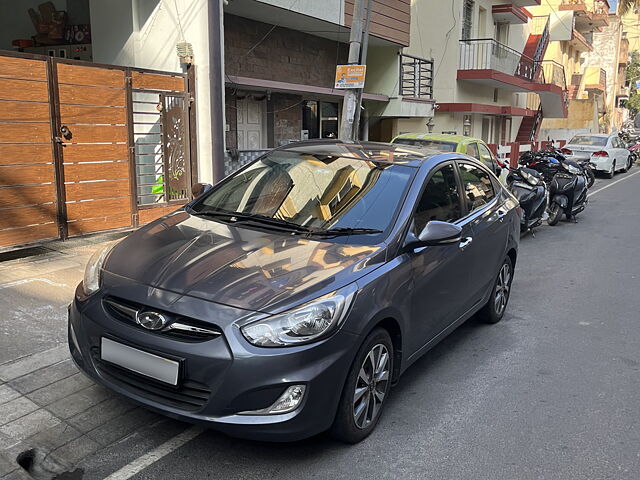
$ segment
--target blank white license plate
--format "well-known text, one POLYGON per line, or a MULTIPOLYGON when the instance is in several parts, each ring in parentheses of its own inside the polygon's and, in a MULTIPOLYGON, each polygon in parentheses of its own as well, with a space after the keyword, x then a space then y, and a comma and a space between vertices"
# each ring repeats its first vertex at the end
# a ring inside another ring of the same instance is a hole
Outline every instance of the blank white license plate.
POLYGON ((179 363, 175 361, 140 350, 111 340, 103 337, 101 340, 101 359, 129 370, 175 386, 178 382, 179 370, 179 363))

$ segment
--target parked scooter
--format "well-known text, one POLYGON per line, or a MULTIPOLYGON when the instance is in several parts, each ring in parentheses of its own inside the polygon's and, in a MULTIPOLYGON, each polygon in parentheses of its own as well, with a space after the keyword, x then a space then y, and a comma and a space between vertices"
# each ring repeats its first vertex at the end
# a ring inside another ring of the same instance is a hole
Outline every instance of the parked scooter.
POLYGON ((508 167, 505 165, 500 165, 504 168, 508 168, 507 185, 509 190, 519 202, 523 212, 521 220, 521 235, 530 231, 534 237, 533 229, 542 224, 544 213, 547 207, 547 189, 542 174, 532 169, 522 166, 515 168, 508 167))
POLYGON ((549 185, 549 206, 548 210, 549 216, 547 221, 550 226, 556 225, 564 214, 568 220, 575 219, 576 215, 584 210, 588 202, 587 183, 580 169, 571 162, 559 161, 561 170, 556 173, 549 185))

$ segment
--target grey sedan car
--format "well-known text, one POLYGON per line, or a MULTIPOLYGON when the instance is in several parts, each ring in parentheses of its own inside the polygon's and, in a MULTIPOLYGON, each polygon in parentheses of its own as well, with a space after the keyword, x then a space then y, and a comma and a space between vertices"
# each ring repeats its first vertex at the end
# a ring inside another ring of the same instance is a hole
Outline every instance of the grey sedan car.
POLYGON ((505 316, 518 249, 520 220, 517 202, 483 164, 462 154, 415 151, 401 145, 366 143, 356 145, 334 142, 306 142, 276 149, 223 180, 185 207, 146 226, 91 258, 69 310, 69 343, 74 362, 96 382, 168 416, 204 424, 236 436, 269 441, 292 441, 329 430, 338 440, 356 443, 371 433, 379 419, 392 386, 410 365, 476 312, 492 324, 505 316))

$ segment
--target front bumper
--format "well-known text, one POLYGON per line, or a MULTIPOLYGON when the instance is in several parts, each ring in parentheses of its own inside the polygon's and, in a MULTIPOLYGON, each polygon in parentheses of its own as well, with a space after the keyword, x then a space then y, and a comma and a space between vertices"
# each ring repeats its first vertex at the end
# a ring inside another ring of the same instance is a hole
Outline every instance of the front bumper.
MULTIPOLYGON (((235 325, 224 327, 221 337, 200 342, 177 340, 113 318, 105 308, 100 292, 85 301, 76 299, 69 307, 69 345, 72 357, 80 369, 97 382, 120 394, 163 414, 180 420, 202 424, 234 436, 266 441, 293 441, 312 436, 329 428, 333 421, 346 376, 357 350, 359 337, 342 330, 321 342, 304 346, 280 349, 257 348, 245 341, 235 325), (179 361, 181 379, 177 387, 160 383, 103 361, 100 357, 100 343, 102 336, 151 353, 179 361), (306 385, 305 395, 300 406, 292 412, 278 415, 239 415, 238 412, 257 410, 271 406, 289 385, 306 385)), ((190 297, 189 302, 209 303, 209 308, 217 308, 215 304, 190 297)))

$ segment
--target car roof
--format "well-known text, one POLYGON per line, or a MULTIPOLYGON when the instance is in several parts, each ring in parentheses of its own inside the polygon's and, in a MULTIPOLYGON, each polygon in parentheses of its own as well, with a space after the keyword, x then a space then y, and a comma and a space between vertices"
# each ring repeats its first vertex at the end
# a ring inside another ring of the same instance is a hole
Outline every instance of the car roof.
POLYGON ((405 165, 418 167, 426 160, 438 155, 442 155, 442 152, 433 149, 379 142, 362 142, 352 143, 331 139, 327 140, 315 140, 296 142, 278 148, 273 151, 288 151, 302 154, 326 156, 347 156, 362 160, 405 165))
POLYGON ((577 134, 572 138, 579 137, 592 137, 607 138, 611 136, 618 135, 616 134, 598 134, 585 133, 581 134, 577 134))
POLYGON ((472 141, 476 141, 484 143, 481 139, 460 135, 447 134, 413 133, 406 133, 398 135, 395 139, 403 139, 426 140, 442 141, 458 143, 467 143, 472 141))

